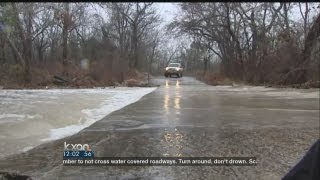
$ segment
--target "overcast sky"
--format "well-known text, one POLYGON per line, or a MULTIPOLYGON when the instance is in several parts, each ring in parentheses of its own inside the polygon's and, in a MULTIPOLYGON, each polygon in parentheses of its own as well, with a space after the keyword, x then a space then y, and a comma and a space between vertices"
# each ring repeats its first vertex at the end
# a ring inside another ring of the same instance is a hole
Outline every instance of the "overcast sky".
MULTIPOLYGON (((158 2, 160 3, 154 3, 154 6, 158 12, 161 17, 163 21, 162 26, 163 27, 174 19, 174 17, 178 14, 179 10, 178 3, 167 3, 161 2, 163 3, 158 2)), ((290 18, 295 21, 302 18, 298 7, 297 5, 291 12, 291 14, 290 18)), ((310 14, 311 16, 316 14, 319 13, 319 8, 312 8, 310 14)), ((179 42, 183 39, 171 39, 169 44, 173 43, 174 44, 180 43, 179 42)), ((304 13, 304 2, 302 5, 302 10, 304 13)), ((316 6, 319 5, 319 3, 315 3, 318 4, 314 7, 318 7, 316 6)), ((183 40, 186 40, 186 37, 184 37, 183 40)), ((105 14, 106 16, 104 17, 107 17, 107 15, 105 14)), ((99 6, 98 9, 100 9, 99 6)))
MULTIPOLYGON (((159 12, 166 23, 171 21, 177 13, 179 9, 178 7, 178 3, 154 3, 155 6, 159 12)), ((317 14, 320 10, 318 6, 318 8, 316 8, 320 3, 309 3, 309 8, 311 8, 310 16, 317 14), (316 6, 313 7, 310 7, 311 4, 316 6)), ((293 16, 290 17, 294 19, 294 20, 302 18, 301 17, 300 11, 297 5, 296 7, 292 9, 291 12, 293 16)), ((302 4, 302 9, 303 13, 305 9, 305 6, 303 2, 302 4)))
MULTIPOLYGON (((163 25, 164 25, 172 21, 175 16, 178 12, 179 10, 178 3, 170 3, 160 2, 158 3, 154 3, 154 6, 160 15, 163 20, 163 25)), ((295 7, 291 12, 292 17, 291 15, 292 20, 294 20, 301 19, 301 15, 298 6, 295 6, 295 7)), ((320 8, 312 8, 310 14, 311 16, 316 14, 319 13, 320 8)), ((302 3, 302 10, 304 13, 305 6, 304 8, 304 3, 302 3)), ((312 3, 313 4, 317 4, 315 7, 320 4, 318 3, 312 3)), ((97 9, 101 9, 98 5, 97 8, 97 9)), ((311 5, 311 3, 309 4, 311 5)))
POLYGON ((178 8, 177 3, 155 3, 155 6, 153 7, 157 7, 158 12, 160 13, 164 21, 164 23, 167 23, 173 20, 174 17, 178 10, 178 8))

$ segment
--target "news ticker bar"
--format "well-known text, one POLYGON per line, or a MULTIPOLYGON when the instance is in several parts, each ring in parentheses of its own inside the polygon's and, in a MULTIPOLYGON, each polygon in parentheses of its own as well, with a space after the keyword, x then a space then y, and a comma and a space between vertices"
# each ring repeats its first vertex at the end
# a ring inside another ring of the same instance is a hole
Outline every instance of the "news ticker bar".
POLYGON ((63 165, 68 166, 256 166, 257 162, 255 157, 95 157, 97 158, 85 159, 76 159, 72 158, 68 159, 63 159, 63 165))

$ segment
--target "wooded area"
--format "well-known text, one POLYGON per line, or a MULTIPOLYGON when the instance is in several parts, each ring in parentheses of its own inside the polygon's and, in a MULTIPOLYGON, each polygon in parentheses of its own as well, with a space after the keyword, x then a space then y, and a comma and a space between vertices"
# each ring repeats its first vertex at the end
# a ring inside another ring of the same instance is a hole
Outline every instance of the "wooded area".
POLYGON ((169 29, 179 34, 186 34, 192 38, 192 43, 189 49, 185 53, 186 61, 193 64, 200 59, 203 64, 199 65, 204 69, 200 75, 205 76, 206 73, 212 60, 217 60, 220 68, 220 72, 226 76, 231 78, 254 84, 277 84, 282 85, 308 83, 319 88, 320 42, 320 24, 319 3, 289 3, 180 3, 182 13, 176 17, 175 21, 171 23, 169 29))
POLYGON ((103 86, 121 83, 130 78, 143 78, 143 72, 149 72, 154 75, 162 74, 163 68, 170 62, 180 62, 184 65, 187 72, 205 77, 213 73, 236 80, 256 84, 278 84, 282 85, 308 83, 315 84, 319 88, 320 44, 320 28, 319 3, 305 3, 178 3, 180 11, 173 21, 163 27, 163 18, 157 10, 157 3, 0 3, 0 85, 7 87, 25 87, 46 86, 54 84, 81 87, 103 86))

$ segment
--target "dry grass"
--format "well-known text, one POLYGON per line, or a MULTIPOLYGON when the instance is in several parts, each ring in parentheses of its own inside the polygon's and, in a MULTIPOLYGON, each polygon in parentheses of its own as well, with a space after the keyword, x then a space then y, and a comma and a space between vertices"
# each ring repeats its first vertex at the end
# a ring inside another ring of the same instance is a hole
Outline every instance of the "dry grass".
POLYGON ((217 85, 232 85, 233 83, 233 81, 225 76, 221 74, 215 73, 206 73, 204 76, 202 72, 197 72, 196 74, 196 78, 206 83, 207 84, 216 86, 217 85))
POLYGON ((136 70, 130 70, 122 74, 117 71, 112 72, 108 66, 103 63, 98 63, 96 62, 91 64, 89 69, 83 69, 79 66, 72 63, 68 63, 66 67, 63 67, 61 63, 53 63, 45 65, 33 65, 30 70, 31 76, 31 82, 27 84, 23 82, 23 70, 15 65, 9 65, 5 68, 1 68, 0 78, 0 85, 4 88, 14 89, 27 88, 47 88, 62 87, 83 88, 87 88, 107 86, 111 86, 116 85, 120 83, 123 85, 133 86, 140 85, 146 78, 144 74, 136 70), (63 78, 67 80, 67 83, 59 84, 55 83, 54 76, 58 76, 63 78), (129 79, 131 83, 126 83, 129 79))

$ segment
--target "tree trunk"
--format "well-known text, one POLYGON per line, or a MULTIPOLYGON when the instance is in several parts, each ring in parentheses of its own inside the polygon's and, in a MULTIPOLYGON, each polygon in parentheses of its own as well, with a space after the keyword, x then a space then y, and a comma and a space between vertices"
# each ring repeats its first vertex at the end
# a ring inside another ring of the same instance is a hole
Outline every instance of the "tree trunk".
POLYGON ((203 66, 204 70, 203 68, 203 74, 205 75, 207 71, 208 67, 208 62, 209 58, 207 57, 205 57, 204 60, 204 68, 203 66))
POLYGON ((7 34, 3 33, 3 36, 6 40, 13 51, 14 52, 14 56, 16 56, 19 61, 19 63, 24 69, 25 67, 25 61, 22 56, 20 52, 18 50, 15 45, 8 36, 7 34))
POLYGON ((67 66, 68 50, 68 45, 69 23, 69 17, 70 19, 69 10, 69 3, 64 3, 64 7, 63 22, 62 36, 63 40, 62 48, 62 61, 64 68, 64 74, 66 73, 65 68, 66 64, 67 66))
POLYGON ((40 44, 40 46, 38 46, 37 50, 38 48, 38 55, 39 61, 41 64, 44 63, 44 55, 43 48, 40 44))
POLYGON ((284 3, 283 5, 284 15, 285 31, 286 29, 288 34, 290 32, 288 31, 289 29, 289 20, 288 15, 289 7, 287 7, 291 4, 284 3))
POLYGON ((23 59, 21 55, 15 46, 12 41, 11 42, 9 38, 7 35, 7 39, 13 49, 17 55, 18 58, 24 69, 24 79, 25 83, 29 83, 31 81, 30 66, 29 62, 30 63, 32 56, 32 36, 31 38, 32 23, 33 7, 32 9, 33 4, 27 4, 27 14, 26 12, 27 19, 26 30, 26 34, 24 33, 22 25, 19 18, 19 13, 15 3, 11 3, 14 15, 14 18, 16 22, 16 25, 20 38, 22 42, 23 50, 23 54, 24 58, 23 59))
POLYGON ((0 35, 0 47, 1 45, 0 51, 1 55, 0 56, 0 64, 4 64, 6 62, 5 57, 5 38, 3 36, 5 35, 0 35))
POLYGON ((133 29, 133 41, 132 39, 133 43, 132 41, 133 45, 133 68, 138 68, 138 44, 137 33, 137 29, 136 24, 134 24, 133 29))
POLYGON ((25 82, 27 83, 31 82, 30 64, 30 63, 32 59, 32 28, 33 10, 33 5, 32 3, 28 3, 27 6, 27 16, 26 33, 25 40, 23 44, 24 44, 24 48, 25 66, 25 82))

